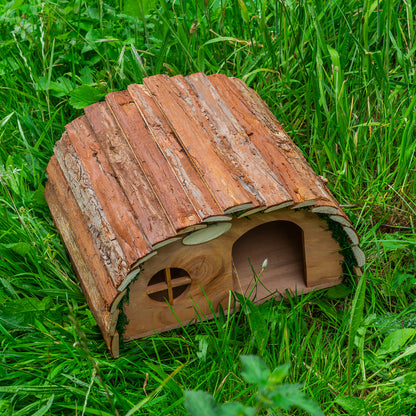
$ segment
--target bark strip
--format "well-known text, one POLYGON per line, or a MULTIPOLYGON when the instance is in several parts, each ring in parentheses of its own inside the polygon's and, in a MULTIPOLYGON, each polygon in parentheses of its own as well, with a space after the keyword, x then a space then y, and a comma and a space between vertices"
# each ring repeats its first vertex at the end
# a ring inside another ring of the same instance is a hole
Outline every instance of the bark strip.
POLYGON ((128 91, 120 91, 122 92, 112 93, 107 95, 106 100, 125 135, 127 141, 153 190, 164 210, 167 214, 173 226, 177 231, 199 223, 200 219, 188 197, 183 190, 181 185, 177 180, 169 165, 161 153, 158 147, 154 141, 145 123, 128 91))
POLYGON ((67 182, 75 198, 87 224, 92 237, 97 245, 99 252, 115 286, 119 285, 129 270, 129 263, 121 247, 99 200, 98 199, 93 186, 83 167, 81 162, 75 150, 71 144, 67 133, 64 133, 60 141, 57 142, 54 148, 54 152, 67 182))
POLYGON ((114 171, 116 177, 133 210, 144 235, 152 246, 157 244, 163 241, 170 236, 175 235, 175 231, 165 213, 161 205, 147 179, 145 174, 135 158, 118 125, 105 101, 90 106, 85 109, 86 116, 95 133, 96 138, 103 150, 114 171))
POLYGON ((254 205, 261 205, 254 196, 245 188, 239 175, 228 162, 220 156, 212 144, 210 135, 204 128, 196 112, 195 103, 196 95, 187 89, 181 89, 167 76, 159 75, 144 79, 144 84, 152 94, 156 102, 168 121, 183 149, 187 154, 193 165, 220 205, 223 211, 243 204, 250 203, 254 205))

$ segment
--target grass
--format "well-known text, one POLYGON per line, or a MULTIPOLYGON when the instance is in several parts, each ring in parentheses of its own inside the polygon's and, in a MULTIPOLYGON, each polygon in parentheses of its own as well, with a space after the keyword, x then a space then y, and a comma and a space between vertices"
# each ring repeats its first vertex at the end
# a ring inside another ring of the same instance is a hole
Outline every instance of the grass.
POLYGON ((133 2, 31 1, 13 0, 0 6, 0 415, 83 415, 184 414, 183 390, 202 390, 212 393, 218 402, 238 401, 254 405, 253 389, 240 377, 240 355, 259 354, 270 368, 290 362, 289 383, 303 383, 306 394, 314 399, 327 415, 412 415, 415 404, 416 361, 413 354, 416 328, 416 233, 415 128, 416 84, 415 79, 416 23, 411 1, 348 2, 256 0, 143 1, 144 10, 133 2), (340 288, 261 305, 249 314, 243 311, 204 323, 125 344, 118 360, 111 360, 78 284, 42 196, 47 162, 66 124, 82 113, 81 107, 111 91, 120 90, 152 73, 186 74, 198 71, 219 72, 242 78, 262 96, 319 175, 327 177, 331 189, 359 230, 368 261, 358 289, 350 275, 340 288))

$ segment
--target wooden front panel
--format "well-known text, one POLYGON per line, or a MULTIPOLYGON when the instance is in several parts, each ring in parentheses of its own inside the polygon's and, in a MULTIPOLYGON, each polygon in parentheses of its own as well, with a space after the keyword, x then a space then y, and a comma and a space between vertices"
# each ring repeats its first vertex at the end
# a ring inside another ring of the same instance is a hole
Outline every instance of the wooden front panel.
POLYGON ((333 239, 326 222, 308 211, 283 210, 265 214, 255 214, 247 218, 234 219, 230 230, 214 240, 194 246, 185 246, 180 240, 160 249, 157 255, 145 263, 143 271, 139 274, 138 278, 130 287, 129 302, 123 309, 129 321, 124 335, 127 340, 149 335, 155 331, 160 332, 180 326, 178 320, 184 323, 196 318, 195 305, 201 311, 200 316, 208 316, 212 314, 206 299, 211 301, 216 313, 220 302, 225 310, 228 306, 229 291, 234 290, 244 294, 249 294, 255 280, 249 264, 249 259, 256 273, 260 272, 263 261, 267 257, 269 265, 261 274, 261 282, 251 294, 253 301, 260 302, 273 295, 284 294, 286 289, 294 293, 305 293, 315 289, 332 286, 341 282, 343 257, 339 252, 340 248, 337 242, 333 239), (176 268, 186 270, 191 280, 189 288, 173 301, 171 308, 166 301, 155 301, 146 294, 149 282, 157 273, 167 268, 176 268))
POLYGON ((155 329, 158 332, 178 327, 179 324, 166 301, 157 301, 150 298, 147 294, 149 281, 159 272, 167 268, 179 268, 184 270, 189 274, 191 281, 190 287, 181 295, 173 300, 172 309, 181 322, 186 322, 194 319, 196 314, 193 306, 198 305, 204 314, 211 314, 209 307, 201 287, 205 290, 206 297, 212 302, 214 308, 218 311, 218 304, 226 304, 228 297, 229 290, 233 290, 231 264, 230 258, 223 255, 222 248, 216 240, 196 247, 184 246, 180 240, 160 249, 160 253, 145 263, 145 269, 139 275, 137 280, 130 285, 129 302, 123 309, 129 321, 123 337, 130 339, 141 337, 153 334, 155 329))

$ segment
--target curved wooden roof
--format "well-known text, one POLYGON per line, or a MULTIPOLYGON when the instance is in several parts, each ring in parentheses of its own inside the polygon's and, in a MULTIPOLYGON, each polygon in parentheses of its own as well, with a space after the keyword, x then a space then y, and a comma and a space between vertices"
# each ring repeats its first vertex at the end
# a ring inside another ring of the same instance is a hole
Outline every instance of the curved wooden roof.
MULTIPOLYGON (((66 243, 70 240, 86 263, 84 269, 95 270, 90 277, 103 298, 106 309, 135 276, 139 265, 155 254, 158 248, 187 234, 216 222, 231 220, 232 215, 246 215, 263 210, 269 212, 286 206, 293 209, 306 207, 313 212, 326 214, 344 227, 360 267, 364 264, 364 256, 358 245, 359 239, 348 218, 329 191, 325 180, 315 174, 300 151, 290 139, 257 93, 240 80, 220 74, 206 76, 201 72, 184 77, 160 75, 144 78, 143 85, 131 84, 127 90, 108 94, 104 101, 87 107, 84 115, 68 124, 65 132, 54 148, 55 155, 48 166, 49 180, 45 194, 56 222, 66 243), (100 262, 93 253, 98 253, 104 261, 100 262), (61 229, 67 225, 71 231, 61 229)), ((76 272, 87 275, 86 270, 76 272)))

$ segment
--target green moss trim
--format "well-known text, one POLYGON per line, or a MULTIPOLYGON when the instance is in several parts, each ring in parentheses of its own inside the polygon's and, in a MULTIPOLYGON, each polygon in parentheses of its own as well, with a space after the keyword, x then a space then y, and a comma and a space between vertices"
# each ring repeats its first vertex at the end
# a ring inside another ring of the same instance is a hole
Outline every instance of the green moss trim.
POLYGON ((143 270, 141 267, 139 272, 134 278, 126 288, 126 293, 125 295, 120 302, 118 306, 118 308, 120 311, 116 327, 118 334, 119 332, 120 340, 120 346, 124 343, 122 335, 124 334, 125 330, 126 327, 129 322, 128 318, 124 311, 124 305, 126 305, 129 303, 130 295, 130 287, 132 283, 136 281, 143 270))
POLYGON ((344 277, 351 274, 355 274, 354 269, 357 265, 356 259, 352 251, 351 247, 352 245, 347 236, 341 224, 337 222, 330 219, 328 215, 324 214, 317 214, 320 218, 326 221, 328 225, 328 229, 332 232, 332 236, 339 244, 341 248, 340 253, 344 256, 344 261, 342 266, 344 277))

